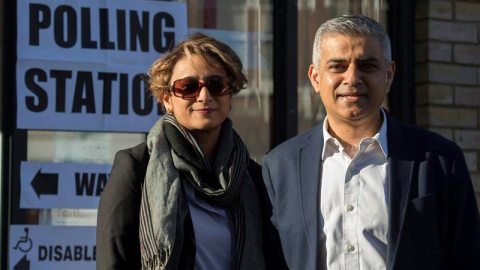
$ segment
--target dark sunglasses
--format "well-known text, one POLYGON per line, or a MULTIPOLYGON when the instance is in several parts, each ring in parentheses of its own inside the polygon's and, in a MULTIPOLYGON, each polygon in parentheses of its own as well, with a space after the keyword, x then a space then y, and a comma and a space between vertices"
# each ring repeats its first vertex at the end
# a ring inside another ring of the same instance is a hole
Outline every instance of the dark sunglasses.
POLYGON ((212 76, 204 82, 200 82, 199 80, 192 78, 186 78, 175 80, 172 85, 170 91, 172 91, 175 96, 184 99, 188 99, 197 97, 204 86, 206 86, 211 96, 221 96, 230 94, 233 90, 233 85, 231 79, 228 77, 212 76))

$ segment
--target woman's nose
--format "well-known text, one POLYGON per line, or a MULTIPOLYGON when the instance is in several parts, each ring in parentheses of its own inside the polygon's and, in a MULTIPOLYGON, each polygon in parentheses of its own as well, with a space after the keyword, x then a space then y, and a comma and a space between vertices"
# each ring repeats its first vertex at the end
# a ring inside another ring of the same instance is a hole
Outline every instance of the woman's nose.
POLYGON ((212 98, 212 97, 207 87, 206 86, 202 86, 202 88, 201 88, 198 96, 197 97, 197 101, 201 101, 205 102, 211 100, 212 98))

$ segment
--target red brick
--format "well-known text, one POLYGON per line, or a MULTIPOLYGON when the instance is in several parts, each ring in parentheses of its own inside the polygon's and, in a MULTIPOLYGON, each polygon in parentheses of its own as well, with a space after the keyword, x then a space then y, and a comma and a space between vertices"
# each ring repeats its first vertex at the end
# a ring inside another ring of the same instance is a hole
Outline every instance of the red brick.
POLYGON ((431 41, 419 43, 415 45, 415 58, 416 62, 423 62, 427 60, 435 61, 448 62, 452 62, 452 45, 448 43, 439 42, 431 41))
POLYGON ((465 159, 467 164, 467 166, 470 172, 477 172, 478 170, 478 153, 476 152, 464 152, 465 159))
POLYGON ((473 109, 462 109, 446 107, 433 107, 431 106, 426 108, 426 110, 420 110, 419 113, 423 113, 426 115, 421 119, 424 121, 423 125, 427 126, 438 127, 451 127, 472 128, 476 128, 478 119, 477 116, 477 110, 473 109))
POLYGON ((422 106, 416 108, 415 113, 416 125, 420 126, 418 127, 430 128, 430 125, 428 119, 428 107, 422 106))
POLYGON ((457 1, 455 4, 455 18, 456 20, 467 21, 473 21, 480 22, 480 2, 474 3, 470 3, 457 1))
POLYGON ((476 193, 477 207, 479 210, 480 208, 480 193, 476 193))
POLYGON ((429 64, 416 64, 414 68, 415 68, 415 83, 428 83, 429 81, 429 64))
POLYGON ((445 19, 449 20, 453 18, 452 3, 445 1, 430 1, 428 2, 421 2, 416 5, 416 14, 415 14, 417 19, 424 18, 430 18, 445 19))
POLYGON ((480 173, 472 173, 470 174, 472 182, 475 192, 480 194, 480 173))
POLYGON ((480 107, 480 87, 455 87, 455 92, 454 96, 455 104, 460 105, 475 106, 480 107))
POLYGON ((480 150, 480 131, 478 130, 457 130, 454 132, 455 138, 455 142, 463 149, 476 150, 480 150))
POLYGON ((449 83, 461 85, 477 85, 477 68, 473 67, 456 65, 445 64, 435 63, 429 63, 428 66, 428 79, 430 82, 445 83, 449 83))
POLYGON ((428 27, 429 29, 429 21, 427 20, 423 20, 419 21, 416 21, 415 24, 415 40, 418 41, 424 41, 428 40, 429 35, 428 37, 429 32, 428 27))
POLYGON ((473 23, 453 22, 443 21, 439 21, 431 20, 428 24, 428 28, 429 30, 428 35, 429 39, 433 39, 438 40, 447 41, 466 42, 473 43, 477 42, 478 35, 477 31, 477 25, 473 23))
MULTIPOLYGON (((458 63, 480 65, 480 46, 478 45, 467 45, 459 44, 454 46, 454 62, 458 63)), ((479 16, 480 18, 480 13, 479 16)))
POLYGON ((447 85, 433 84, 427 84, 421 85, 416 87, 416 101, 417 105, 432 104, 453 104, 453 91, 452 87, 447 85))
POLYGON ((446 138, 446 139, 453 140, 453 129, 449 128, 429 128, 427 129, 438 134, 446 138))

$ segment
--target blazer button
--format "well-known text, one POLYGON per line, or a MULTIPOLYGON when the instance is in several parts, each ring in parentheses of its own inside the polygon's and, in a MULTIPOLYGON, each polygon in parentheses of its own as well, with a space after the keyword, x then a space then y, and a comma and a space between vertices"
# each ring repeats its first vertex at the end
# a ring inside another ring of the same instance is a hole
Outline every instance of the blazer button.
POLYGON ((355 249, 354 245, 349 244, 347 247, 347 250, 350 252, 354 251, 355 249))

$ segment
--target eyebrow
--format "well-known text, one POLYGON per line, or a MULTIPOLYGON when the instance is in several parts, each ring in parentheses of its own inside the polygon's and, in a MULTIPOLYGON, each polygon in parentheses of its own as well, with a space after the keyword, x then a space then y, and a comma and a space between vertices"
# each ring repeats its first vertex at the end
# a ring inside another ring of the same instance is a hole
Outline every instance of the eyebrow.
POLYGON ((346 62, 346 59, 338 58, 332 58, 334 59, 330 59, 326 62, 327 64, 334 63, 339 63, 346 62))
POLYGON ((356 60, 359 62, 379 62, 379 60, 375 57, 361 57, 356 60))
MULTIPOLYGON (((379 62, 379 60, 375 57, 361 57, 357 59, 356 60, 356 61, 361 63, 366 62, 379 62)), ((347 61, 346 59, 340 58, 333 58, 331 59, 330 59, 326 62, 327 64, 334 63, 342 63, 347 61)))

